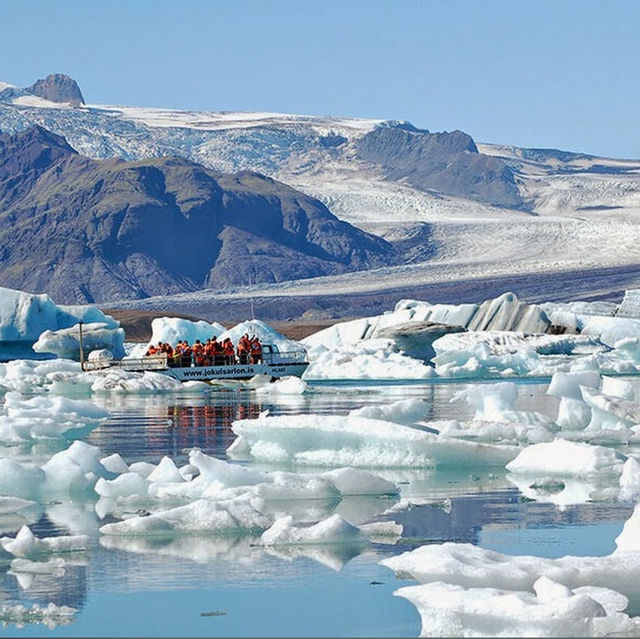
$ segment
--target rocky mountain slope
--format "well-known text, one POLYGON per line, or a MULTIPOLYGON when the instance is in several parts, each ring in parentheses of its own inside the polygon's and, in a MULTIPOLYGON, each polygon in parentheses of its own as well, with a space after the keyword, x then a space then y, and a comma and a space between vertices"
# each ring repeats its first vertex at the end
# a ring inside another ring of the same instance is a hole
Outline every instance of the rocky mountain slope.
MULTIPOLYGON (((450 283, 492 278, 499 294, 499 281, 527 276, 538 287, 547 274, 575 273, 580 274, 582 294, 602 295, 612 291, 612 272, 624 273, 627 287, 640 262, 640 161, 611 159, 550 149, 531 149, 478 143, 464 132, 433 133, 405 122, 265 113, 199 112, 89 104, 74 107, 35 96, 23 90, 0 82, 0 129, 6 133, 22 131, 36 123, 64 136, 77 151, 94 159, 119 157, 131 161, 166 155, 179 155, 219 172, 258 171, 321 201, 338 218, 385 239, 395 247, 397 262, 375 271, 358 271, 358 276, 333 275, 320 280, 290 280, 275 287, 295 299, 303 295, 320 299, 328 294, 348 295, 360 290, 376 295, 406 290, 407 285, 424 287, 428 291, 450 283)), ((470 287, 456 286, 455 291, 468 291, 470 287)), ((520 292, 511 280, 507 288, 520 292)), ((566 298, 571 291, 557 291, 566 298)))
POLYGON ((270 178, 254 173, 225 174, 212 171, 186 159, 167 157, 131 162, 114 159, 98 161, 80 155, 62 138, 37 125, 14 135, 0 135, 0 284, 34 292, 46 291, 58 301, 70 303, 163 295, 207 287, 215 289, 252 282, 275 282, 374 267, 392 262, 396 257, 390 244, 335 218, 322 203, 270 178))

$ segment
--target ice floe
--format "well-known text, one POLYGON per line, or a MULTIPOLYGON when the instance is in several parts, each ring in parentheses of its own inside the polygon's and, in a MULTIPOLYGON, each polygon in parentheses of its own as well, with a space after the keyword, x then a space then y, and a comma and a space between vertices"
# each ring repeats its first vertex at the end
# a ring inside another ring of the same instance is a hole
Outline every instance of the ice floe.
POLYGON ((362 417, 356 415, 285 415, 277 416, 261 415, 258 419, 234 421, 232 427, 238 438, 227 451, 231 455, 248 453, 256 460, 273 464, 293 464, 313 466, 347 466, 381 468, 486 466, 503 466, 517 455, 518 447, 509 445, 489 445, 448 437, 440 437, 433 431, 451 426, 450 422, 433 423, 434 428, 414 427, 377 419, 362 417))
POLYGON ((631 636, 640 631, 640 619, 630 617, 622 612, 628 606, 626 598, 613 590, 601 588, 579 587, 572 590, 562 584, 542 576, 532 586, 533 592, 508 590, 490 587, 480 588, 465 588, 459 585, 438 582, 401 588, 393 594, 405 598, 416 606, 421 618, 422 626, 420 636, 468 637, 473 636, 500 637, 574 637, 597 636, 631 636))
POLYGON ((640 509, 636 508, 617 540, 617 547, 611 555, 600 557, 565 556, 555 559, 531 556, 510 556, 469 544, 448 543, 426 545, 400 555, 382 560, 381 564, 393 570, 397 575, 416 579, 421 585, 400 588, 394 594, 405 597, 415 605, 421 615, 423 636, 636 636, 640 628, 640 618, 632 617, 625 613, 630 600, 636 601, 640 592, 640 556, 638 540, 640 509))
POLYGON ((506 465, 506 469, 514 473, 532 475, 549 475, 588 476, 598 474, 621 474, 626 457, 613 449, 584 443, 567 441, 562 439, 557 439, 551 442, 545 442, 531 445, 521 451, 516 458, 506 465))
POLYGON ((41 557, 48 554, 57 553, 77 552, 86 550, 89 538, 85 535, 72 535, 53 537, 38 538, 32 532, 29 527, 23 526, 18 533, 15 538, 6 537, 0 538, 0 543, 5 551, 16 557, 30 559, 41 557))
MULTIPOLYGON (((116 358, 121 358, 125 356, 124 342, 125 334, 123 328, 113 328, 107 323, 92 322, 83 325, 83 347, 84 355, 88 356, 92 351, 102 349, 108 350, 116 358)), ((64 328, 53 331, 47 330, 42 332, 32 348, 37 353, 51 353, 60 358, 80 360, 80 342, 78 325, 68 328, 64 328)))
POLYGON ((108 413, 90 401, 71 399, 59 396, 38 396, 27 399, 17 392, 10 392, 5 395, 4 407, 0 407, 0 441, 7 443, 56 438, 77 439, 87 434, 108 417, 108 413))
POLYGON ((293 524, 293 519, 290 515, 278 519, 260 536, 260 544, 268 546, 326 544, 366 541, 376 538, 395 543, 399 538, 402 532, 402 526, 391 522, 383 522, 368 524, 361 526, 354 526, 337 514, 310 526, 297 526, 293 524))

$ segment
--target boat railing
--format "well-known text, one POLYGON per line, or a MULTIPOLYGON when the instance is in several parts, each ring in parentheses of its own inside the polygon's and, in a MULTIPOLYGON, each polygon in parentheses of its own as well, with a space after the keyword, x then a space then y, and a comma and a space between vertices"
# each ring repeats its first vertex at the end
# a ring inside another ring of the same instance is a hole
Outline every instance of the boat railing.
POLYGON ((205 358, 206 363, 200 364, 192 357, 169 357, 164 353, 134 358, 126 358, 119 360, 102 358, 85 360, 82 365, 84 371, 102 370, 108 368, 117 368, 131 371, 158 370, 164 370, 168 368, 187 368, 197 366, 226 366, 242 364, 254 364, 259 363, 273 365, 307 363, 307 352, 303 350, 296 350, 282 352, 272 349, 270 345, 266 345, 260 357, 256 358, 248 355, 231 359, 223 356, 217 356, 213 362, 205 358))
POLYGON ((121 360, 107 359, 89 359, 84 361, 83 366, 83 371, 101 370, 107 368, 116 368, 135 371, 140 370, 165 370, 168 366, 166 353, 138 358, 125 358, 121 360))

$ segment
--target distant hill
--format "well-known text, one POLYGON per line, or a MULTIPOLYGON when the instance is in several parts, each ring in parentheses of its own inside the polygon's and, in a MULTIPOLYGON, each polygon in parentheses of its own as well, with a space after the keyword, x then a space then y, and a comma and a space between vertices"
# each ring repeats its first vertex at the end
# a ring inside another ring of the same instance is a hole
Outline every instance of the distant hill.
POLYGON ((223 174, 187 160, 170 156, 134 162, 90 159, 77 153, 63 138, 37 125, 17 134, 0 136, 0 285, 36 292, 47 291, 58 303, 99 302, 120 298, 136 298, 209 288, 216 289, 259 282, 273 282, 347 272, 392 263, 396 257, 390 244, 337 219, 321 202, 259 173, 223 174))

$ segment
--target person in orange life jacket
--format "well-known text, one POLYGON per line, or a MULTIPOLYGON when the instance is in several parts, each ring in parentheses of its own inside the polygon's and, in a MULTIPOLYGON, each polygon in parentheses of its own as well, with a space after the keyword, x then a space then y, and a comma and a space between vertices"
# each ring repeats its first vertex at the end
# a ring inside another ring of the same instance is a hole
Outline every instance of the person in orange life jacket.
POLYGON ((145 357, 150 356, 156 355, 157 353, 156 347, 152 344, 153 345, 150 345, 145 353, 145 357))
POLYGON ((223 343, 223 352, 225 359, 225 363, 228 365, 235 363, 235 348, 230 338, 226 338, 223 343))
POLYGON ((187 340, 183 340, 183 343, 181 357, 181 367, 190 367, 191 365, 192 348, 189 344, 187 340))
POLYGON ((240 364, 246 364, 248 363, 251 344, 247 333, 240 338, 237 349, 239 358, 240 364))
POLYGON ((214 353, 212 341, 209 337, 206 341, 203 348, 204 354, 204 365, 211 365, 213 362, 214 353))
POLYGON ((253 336, 250 343, 251 363, 255 364, 259 363, 262 358, 262 347, 259 339, 257 336, 253 336))
POLYGON ((194 362, 196 366, 204 366, 204 346, 198 338, 194 344, 192 351, 193 351, 194 362))

